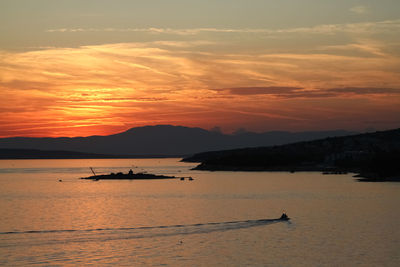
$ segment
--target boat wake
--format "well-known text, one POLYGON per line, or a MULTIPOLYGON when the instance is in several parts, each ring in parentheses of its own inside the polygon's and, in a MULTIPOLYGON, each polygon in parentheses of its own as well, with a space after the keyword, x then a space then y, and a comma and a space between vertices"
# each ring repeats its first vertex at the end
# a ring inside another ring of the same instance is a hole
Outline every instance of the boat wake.
POLYGON ((203 234, 254 227, 259 226, 263 226, 280 222, 284 222, 284 220, 278 219, 261 219, 257 220, 234 221, 222 222, 216 222, 180 225, 137 227, 108 228, 68 230, 43 230, 21 231, 0 232, 0 247, 5 247, 27 245, 48 245, 56 243, 75 242, 94 242, 115 240, 128 239, 150 238, 157 237, 197 234, 203 234))

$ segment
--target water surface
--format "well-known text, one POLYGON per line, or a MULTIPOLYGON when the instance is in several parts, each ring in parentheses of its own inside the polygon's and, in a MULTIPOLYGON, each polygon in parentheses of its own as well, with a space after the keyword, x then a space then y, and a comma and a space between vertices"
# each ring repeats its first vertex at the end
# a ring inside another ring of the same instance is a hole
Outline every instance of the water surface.
POLYGON ((396 183, 358 183, 349 175, 322 175, 318 173, 250 172, 211 172, 189 171, 193 164, 182 163, 177 159, 82 159, 76 160, 0 160, 0 265, 80 265, 87 264, 100 265, 113 264, 117 265, 176 266, 385 266, 400 266, 400 233, 398 226, 400 215, 397 206, 400 202, 400 186, 396 183), (135 171, 147 171, 151 173, 193 177, 195 181, 165 180, 110 181, 104 180, 96 182, 77 179, 91 175, 89 165, 98 173, 126 172, 131 168, 135 171), (293 220, 289 222, 280 222, 272 219, 279 217, 284 209, 293 220))

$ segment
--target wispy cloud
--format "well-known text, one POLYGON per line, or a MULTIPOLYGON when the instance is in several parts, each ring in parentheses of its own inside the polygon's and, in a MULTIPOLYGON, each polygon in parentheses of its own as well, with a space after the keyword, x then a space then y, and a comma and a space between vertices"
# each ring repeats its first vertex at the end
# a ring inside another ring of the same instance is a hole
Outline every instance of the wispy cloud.
POLYGON ((400 95, 400 88, 392 88, 380 87, 382 88, 376 87, 375 88, 369 87, 365 88, 361 87, 345 87, 343 88, 333 88, 326 90, 326 91, 334 93, 345 94, 367 95, 391 95, 395 96, 400 95))
POLYGON ((207 28, 192 28, 184 29, 162 28, 151 27, 149 28, 68 28, 50 29, 45 31, 52 33, 56 32, 67 33, 69 32, 71 33, 80 32, 123 32, 121 33, 130 32, 140 32, 154 34, 163 34, 186 35, 195 35, 203 32, 230 33, 245 33, 243 32, 254 33, 265 32, 268 30, 258 29, 229 29, 207 28))
POLYGON ((276 86, 273 86, 269 87, 242 87, 230 88, 216 89, 217 91, 221 91, 229 94, 240 95, 281 95, 285 94, 285 95, 294 93, 299 90, 303 89, 304 88, 296 87, 288 87, 276 86))
POLYGON ((361 14, 365 14, 369 13, 369 8, 365 6, 361 5, 356 5, 358 6, 355 6, 349 9, 352 13, 359 14, 359 15, 361 14))
POLYGON ((309 88, 274 86, 276 87, 247 87, 231 88, 215 89, 218 93, 228 94, 249 96, 256 95, 265 95, 282 98, 327 98, 349 96, 365 96, 367 95, 396 96, 400 95, 400 88, 370 87, 353 87, 331 88, 322 89, 320 88, 309 88))
MULTIPOLYGON (((184 29, 164 28, 158 28, 154 27, 146 28, 67 28, 49 29, 45 32, 54 33, 58 32, 63 33, 90 32, 119 32, 123 33, 128 32, 139 32, 151 34, 189 35, 196 35, 204 33, 214 33, 237 34, 241 34, 245 33, 252 34, 268 34, 272 35, 277 34, 298 33, 321 34, 329 34, 341 32, 355 33, 372 32, 376 31, 400 29, 400 20, 386 20, 384 21, 377 21, 353 23, 341 24, 325 24, 308 27, 286 28, 277 29, 255 28, 188 28, 184 29)), ((367 8, 362 6, 358 6, 351 9, 351 11, 362 15, 365 12, 369 12, 367 8)))
POLYGON ((335 51, 336 53, 341 52, 346 52, 350 53, 354 56, 370 55, 371 56, 386 57, 384 56, 393 57, 384 51, 387 50, 387 45, 376 41, 377 40, 364 39, 360 39, 355 42, 342 45, 338 45, 322 46, 315 49, 317 50, 326 52, 331 51, 335 51))

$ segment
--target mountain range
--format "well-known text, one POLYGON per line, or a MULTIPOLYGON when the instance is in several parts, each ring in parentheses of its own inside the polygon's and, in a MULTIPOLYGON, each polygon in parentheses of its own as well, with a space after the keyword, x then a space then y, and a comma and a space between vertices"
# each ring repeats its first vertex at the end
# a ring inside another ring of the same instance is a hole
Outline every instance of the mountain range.
POLYGON ((38 138, 28 137, 22 137, 0 138, 0 149, 22 149, 58 151, 71 151, 83 153, 91 153, 113 155, 131 155, 152 156, 156 155, 171 156, 182 156, 207 151, 232 149, 248 147, 268 146, 279 145, 303 141, 307 141, 329 137, 350 135, 355 133, 343 130, 325 131, 290 132, 280 131, 273 131, 261 133, 247 132, 243 132, 235 134, 226 134, 216 131, 210 131, 199 128, 193 128, 180 126, 164 125, 158 125, 133 128, 121 133, 105 136, 73 137, 74 138, 64 137, 53 138, 47 137, 38 138))

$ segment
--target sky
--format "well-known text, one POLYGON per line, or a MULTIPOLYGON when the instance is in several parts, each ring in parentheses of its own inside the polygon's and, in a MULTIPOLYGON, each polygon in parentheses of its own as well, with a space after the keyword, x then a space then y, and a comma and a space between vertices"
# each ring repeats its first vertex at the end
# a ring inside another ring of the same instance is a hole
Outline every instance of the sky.
POLYGON ((382 130, 400 127, 400 1, 396 0, 199 0, 0 0, 0 137, 23 136, 41 137, 106 135, 121 132, 133 127, 163 124, 179 125, 209 129, 216 127, 227 133, 242 129, 258 132, 275 130, 296 131, 343 129, 357 131, 371 129, 382 130))

